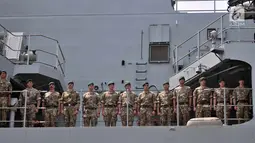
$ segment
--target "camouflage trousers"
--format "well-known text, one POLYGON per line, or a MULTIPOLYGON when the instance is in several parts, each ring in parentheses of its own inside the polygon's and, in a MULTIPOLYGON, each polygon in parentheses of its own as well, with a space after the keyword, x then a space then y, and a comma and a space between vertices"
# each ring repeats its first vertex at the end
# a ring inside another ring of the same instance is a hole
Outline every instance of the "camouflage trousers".
POLYGON ((64 114, 65 126, 68 127, 75 127, 77 115, 75 114, 76 110, 76 107, 72 106, 64 106, 64 114))
MULTIPOLYGON (((33 122, 36 118, 36 106, 32 104, 33 105, 27 105, 26 114, 26 124, 25 122, 26 126, 27 127, 33 127, 34 123, 33 125, 33 122)), ((24 119, 24 109, 20 109, 21 114, 22 118, 23 121, 24 119)))
POLYGON ((240 124, 242 120, 243 123, 245 119, 247 121, 249 118, 249 109, 248 105, 247 107, 248 103, 240 102, 238 102, 237 105, 236 117, 239 119, 238 121, 240 124), (243 106, 241 105, 245 105, 247 106, 243 106))
POLYGON ((84 122, 84 126, 87 127, 92 126, 92 127, 96 126, 98 118, 97 120, 97 110, 96 108, 94 109, 85 109, 83 113, 84 122))
MULTIPOLYGON (((0 109, 0 121, 4 121, 7 120, 7 116, 8 110, 6 109, 0 109)), ((7 107, 8 101, 8 97, 0 97, 0 107, 7 107)), ((4 124, 2 123, 4 122, 0 123, 0 124, 4 124)))
POLYGON ((140 122, 140 126, 152 126, 152 115, 153 109, 150 107, 141 107, 140 110, 139 120, 140 122))
POLYGON ((210 105, 202 104, 198 104, 196 108, 196 118, 209 117, 211 117, 211 114, 210 105))
POLYGON ((49 108, 45 109, 45 127, 56 127, 56 122, 58 113, 58 109, 56 108, 49 108))
MULTIPOLYGON (((219 119, 223 120, 224 118, 224 103, 218 103, 216 109, 216 115, 219 119)), ((230 104, 227 104, 226 109, 226 117, 228 118, 230 115, 230 110, 228 105, 230 104)))
POLYGON ((190 118, 189 113, 189 105, 187 104, 180 104, 179 107, 179 115, 180 119, 179 117, 180 121, 184 124, 182 125, 186 125, 186 124, 190 118))
MULTIPOLYGON (((120 114, 121 118, 122 126, 127 126, 127 107, 122 107, 121 110, 121 116, 120 114)), ((130 107, 129 107, 128 111, 129 109, 128 116, 128 126, 133 126, 134 118, 134 114, 133 109, 134 108, 130 107)))
POLYGON ((169 126, 171 122, 171 121, 175 120, 173 118, 173 108, 171 107, 161 107, 160 110, 160 121, 162 126, 169 126))
POLYGON ((104 117, 105 126, 109 127, 110 126, 116 126, 117 118, 117 112, 116 107, 105 107, 104 110, 104 115, 103 119, 104 117))

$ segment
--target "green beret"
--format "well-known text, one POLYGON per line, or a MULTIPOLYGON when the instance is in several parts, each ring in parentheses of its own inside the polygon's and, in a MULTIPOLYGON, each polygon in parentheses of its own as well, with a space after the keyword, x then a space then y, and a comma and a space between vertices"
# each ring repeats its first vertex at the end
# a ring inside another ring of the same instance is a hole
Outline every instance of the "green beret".
POLYGON ((124 86, 129 85, 130 85, 132 84, 128 81, 126 81, 124 85, 124 86))
POLYGON ((185 80, 185 78, 186 77, 182 76, 179 78, 179 82, 181 80, 185 80))
POLYGON ((141 86, 145 86, 146 84, 149 85, 149 84, 150 83, 146 82, 141 86))
POLYGON ((224 82, 226 81, 222 78, 220 78, 218 82, 220 83, 220 82, 224 81, 224 82))
POLYGON ((68 86, 70 84, 74 84, 73 80, 72 82, 71 80, 69 83, 68 81, 68 86))
POLYGON ((205 77, 201 77, 199 80, 200 83, 202 81, 205 80, 207 79, 205 77))
POLYGON ((239 82, 240 81, 244 80, 243 81, 245 80, 244 77, 239 78, 239 82))
POLYGON ((51 86, 49 85, 55 85, 55 83, 54 82, 51 82, 47 85, 51 86))
POLYGON ((28 79, 26 82, 26 83, 31 82, 33 82, 32 79, 28 79))
POLYGON ((168 84, 169 86, 169 82, 167 81, 168 82, 164 82, 163 85, 168 84))
POLYGON ((112 84, 114 85, 115 83, 113 81, 109 81, 108 84, 108 86, 112 84))
POLYGON ((88 86, 93 85, 95 84, 93 82, 89 82, 88 85, 88 86))

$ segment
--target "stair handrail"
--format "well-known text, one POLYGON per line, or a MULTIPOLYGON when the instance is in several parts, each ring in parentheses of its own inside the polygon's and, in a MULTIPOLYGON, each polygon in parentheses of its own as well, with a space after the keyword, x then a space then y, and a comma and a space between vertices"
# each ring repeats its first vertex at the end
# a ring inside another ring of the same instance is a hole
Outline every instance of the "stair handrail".
MULTIPOLYGON (((220 19, 221 21, 221 33, 220 31, 221 37, 223 37, 222 34, 223 34, 222 29, 223 31, 223 23, 222 23, 224 15, 225 16, 229 14, 227 13, 226 13, 222 15, 215 20, 211 22, 197 32, 191 36, 186 40, 184 41, 173 49, 173 50, 175 53, 175 63, 174 61, 175 69, 176 72, 174 73, 177 74, 179 69, 178 70, 177 64, 178 66, 178 61, 180 61, 178 58, 178 48, 181 48, 182 45, 194 37, 198 35, 199 36, 200 32, 201 32, 213 24, 219 21, 220 19)), ((195 50, 200 48, 201 45, 200 44, 199 38, 198 39, 196 49, 193 49, 192 52, 196 51, 195 50)), ((190 51, 188 54, 186 54, 180 58, 181 59, 182 59, 187 56, 187 55, 191 53, 190 51)), ((197 60, 194 61, 196 61, 200 59, 200 56, 198 56, 197 60)), ((221 43, 223 43, 223 38, 221 38, 221 43)), ((203 44, 209 41, 207 39, 207 41, 203 43, 203 44)), ((198 54, 199 52, 199 51, 198 49, 198 54)))
POLYGON ((18 35, 14 34, 6 28, 1 24, 0 23, 0 27, 4 29, 6 31, 12 35, 16 37, 22 37, 26 36, 37 37, 42 37, 56 42, 59 50, 63 59, 63 63, 66 63, 66 60, 64 55, 60 44, 58 40, 54 38, 47 36, 39 34, 32 34, 26 35, 28 34, 22 35, 18 35))
MULTIPOLYGON (((1 43, 9 49, 13 51, 21 52, 23 50, 16 50, 11 47, 7 44, 1 40, 0 41, 1 43)), ((53 53, 43 50, 39 49, 34 49, 34 50, 43 52, 44 53, 51 55, 57 58, 57 55, 53 53)), ((57 67, 49 64, 48 63, 40 62, 36 61, 35 63, 39 63, 52 67, 57 69, 57 67)), ((60 65, 64 64, 62 63, 58 60, 58 66, 59 64, 62 74, 65 75, 64 71, 62 67, 63 66, 60 66, 60 65)), ((6 58, 7 59, 11 62, 13 63, 10 59, 6 58)))

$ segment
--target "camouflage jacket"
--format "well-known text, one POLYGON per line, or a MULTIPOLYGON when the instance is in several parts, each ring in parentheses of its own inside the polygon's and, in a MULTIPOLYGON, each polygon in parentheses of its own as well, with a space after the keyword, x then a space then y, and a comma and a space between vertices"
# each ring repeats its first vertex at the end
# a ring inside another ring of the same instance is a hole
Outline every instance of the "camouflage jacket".
POLYGON ((0 90, 0 95, 4 96, 8 96, 10 93, 5 92, 1 92, 2 91, 12 91, 12 86, 10 82, 9 81, 0 79, 0 90))
POLYGON ((41 100, 41 96, 40 93, 37 89, 33 88, 27 88, 20 93, 19 102, 19 106, 24 106, 25 102, 25 97, 27 94, 27 105, 36 105, 38 100, 41 100))
POLYGON ((224 93, 225 91, 225 95, 226 103, 230 103, 230 90, 227 88, 217 88, 215 89, 214 90, 214 98, 216 98, 217 103, 224 103, 224 93))
POLYGON ((143 91, 143 92, 139 94, 138 98, 137 103, 139 107, 148 106, 146 107, 151 107, 153 108, 155 103, 157 103, 156 96, 154 93, 149 91, 150 92, 146 93, 143 91))
POLYGON ((78 93, 76 91, 72 90, 68 90, 64 92, 63 93, 61 99, 62 104, 65 106, 79 106, 80 102, 80 97, 78 93))
POLYGON ((175 98, 179 97, 178 98, 179 103, 182 103, 189 104, 189 100, 192 96, 191 92, 191 88, 188 86, 180 87, 180 86, 176 88, 175 87, 173 94, 174 94, 174 98, 175 98))
POLYGON ((239 101, 248 102, 250 100, 251 96, 251 90, 246 88, 236 87, 233 92, 232 99, 236 99, 237 103, 239 101))
POLYGON ((136 102, 136 98, 137 96, 135 92, 131 92, 129 93, 126 91, 124 91, 119 97, 119 102, 118 103, 123 107, 127 107, 127 101, 129 105, 133 107, 134 107, 136 102))
POLYGON ((203 88, 201 87, 202 86, 198 87, 194 90, 193 95, 196 99, 197 102, 195 103, 200 104, 210 104, 210 99, 212 98, 212 94, 210 93, 212 93, 212 89, 211 89, 207 87, 203 88))
POLYGON ((173 92, 171 91, 165 92, 167 91, 162 91, 162 93, 161 91, 157 97, 157 100, 156 98, 158 105, 159 103, 160 108, 162 106, 173 106, 173 92))
POLYGON ((100 103, 100 98, 98 93, 94 92, 86 92, 83 96, 83 107, 88 108, 92 108, 97 109, 99 107, 100 103))
POLYGON ((60 92, 56 92, 57 91, 53 92, 49 92, 45 93, 45 96, 43 101, 46 108, 48 107, 52 108, 55 107, 59 107, 61 96, 59 93, 60 92))
POLYGON ((118 104, 119 97, 119 93, 115 92, 115 91, 112 93, 108 91, 107 91, 103 93, 101 99, 101 101, 102 105, 109 106, 117 106, 118 104))

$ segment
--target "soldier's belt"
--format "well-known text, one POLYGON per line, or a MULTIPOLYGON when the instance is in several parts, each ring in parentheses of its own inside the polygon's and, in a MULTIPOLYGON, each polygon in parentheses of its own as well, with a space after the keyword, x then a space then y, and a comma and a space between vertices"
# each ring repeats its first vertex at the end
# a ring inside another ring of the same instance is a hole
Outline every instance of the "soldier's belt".
POLYGON ((246 100, 238 100, 237 103, 248 103, 248 101, 246 100))
POLYGON ((58 108, 58 106, 44 106, 47 108, 58 108))
MULTIPOLYGON (((221 102, 217 102, 220 103, 224 104, 224 101, 219 101, 221 102)), ((230 104, 230 102, 228 101, 226 101, 226 104, 230 104)))
POLYGON ((113 108, 117 106, 113 105, 104 105, 104 107, 109 108, 113 108))
POLYGON ((198 106, 209 107, 211 106, 208 104, 198 104, 198 106))
POLYGON ((85 109, 96 110, 98 108, 92 107, 85 107, 85 109))
POLYGON ((187 102, 179 102, 179 105, 190 104, 187 102))
POLYGON ((75 103, 65 103, 62 105, 67 106, 75 106, 77 104, 75 103))
POLYGON ((169 108, 171 106, 169 105, 162 105, 159 107, 164 108, 169 108))
POLYGON ((141 108, 152 108, 152 106, 148 105, 142 105, 141 108))
MULTIPOLYGON (((128 106, 124 105, 121 107, 125 108, 128 106)), ((132 108, 134 106, 130 105, 128 107, 132 108)))

